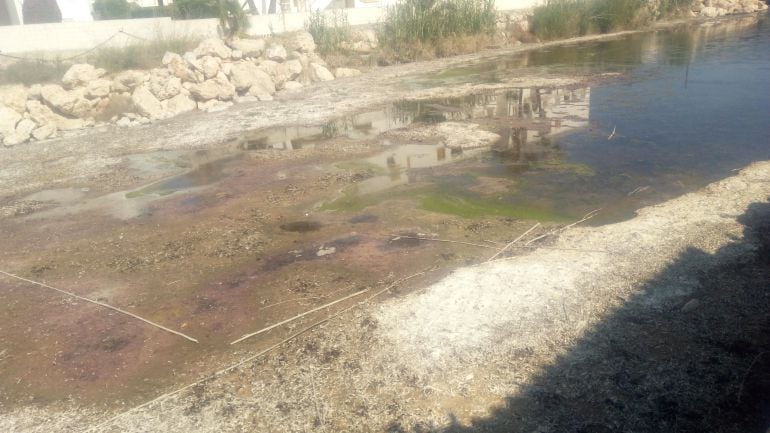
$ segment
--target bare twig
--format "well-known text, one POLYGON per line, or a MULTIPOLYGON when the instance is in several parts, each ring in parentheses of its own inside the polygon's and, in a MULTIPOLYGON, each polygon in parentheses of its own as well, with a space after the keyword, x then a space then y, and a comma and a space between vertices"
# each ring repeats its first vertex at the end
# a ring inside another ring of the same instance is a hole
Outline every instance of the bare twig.
POLYGON ((232 371, 266 354, 305 333, 321 325, 334 319, 358 306, 363 305, 375 297, 387 291, 408 280, 424 274, 430 269, 397 280, 382 290, 375 293, 358 303, 343 309, 293 334, 271 346, 253 355, 249 356, 234 364, 217 371, 195 382, 173 391, 169 392, 114 416, 95 426, 89 427, 83 430, 83 433, 89 432, 103 428, 120 418, 137 411, 150 406, 157 402, 161 402, 165 399, 181 393, 200 384, 232 371))
POLYGON ((110 305, 98 301, 83 297, 67 291, 53 287, 43 283, 27 279, 4 271, 0 270, 0 274, 33 284, 62 293, 71 297, 103 307, 131 317, 165 331, 182 337, 193 342, 198 343, 198 340, 178 331, 173 330, 132 313, 110 305))
POLYGON ((494 255, 487 260, 487 261, 491 261, 504 252, 510 247, 535 229, 540 226, 540 223, 538 222, 525 232, 509 243, 507 244, 494 255))
POLYGON ((568 225, 558 229, 552 231, 532 239, 525 243, 525 246, 527 246, 538 240, 542 239, 549 236, 563 232, 572 227, 576 225, 586 221, 594 217, 602 209, 597 209, 588 213, 581 219, 568 225))
POLYGON ((298 319, 343 301, 366 292, 370 289, 365 289, 360 291, 359 291, 313 309, 272 325, 252 333, 247 334, 232 342, 229 344, 233 345, 240 342, 257 335, 268 331, 280 326, 298 319))
POLYGON ((770 352, 766 351, 762 351, 755 356, 746 372, 743 377, 740 384, 737 397, 737 403, 740 404, 742 396, 745 383, 753 368, 757 361, 764 355, 770 352))
POLYGON ((328 298, 334 294, 343 291, 348 290, 355 285, 350 285, 345 287, 335 290, 327 294, 322 295, 318 296, 310 296, 286 300, 267 305, 261 308, 260 307, 260 311, 279 305, 292 302, 296 302, 306 300, 319 299, 323 299, 328 298))
POLYGON ((434 238, 421 237, 398 235, 393 235, 394 237, 390 240, 405 239, 411 239, 427 241, 441 242, 459 244, 478 247, 491 249, 495 249, 497 248, 487 245, 467 242, 434 238))

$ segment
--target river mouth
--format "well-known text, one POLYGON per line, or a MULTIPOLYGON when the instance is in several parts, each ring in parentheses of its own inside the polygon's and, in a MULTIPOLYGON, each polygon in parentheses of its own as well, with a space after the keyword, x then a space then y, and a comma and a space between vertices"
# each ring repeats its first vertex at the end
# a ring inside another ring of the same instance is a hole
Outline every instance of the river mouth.
MULTIPOLYGON (((0 316, 5 374, 2 380, 2 402, 62 402, 70 397, 88 404, 109 406, 140 402, 175 384, 185 383, 236 357, 229 343, 237 337, 399 275, 434 267, 448 270, 490 259, 504 244, 540 221, 540 234, 601 208, 591 223, 604 224, 629 218, 638 209, 701 187, 753 161, 770 158, 770 134, 765 117, 770 110, 765 82, 770 60, 766 17, 716 26, 675 29, 547 52, 532 52, 527 58, 503 59, 414 79, 414 87, 467 82, 497 82, 523 68, 542 68, 543 73, 623 73, 612 81, 561 88, 507 87, 458 97, 402 101, 317 125, 293 125, 246 132, 223 148, 204 153, 180 151, 126 159, 126 168, 139 177, 136 185, 102 196, 82 186, 40 192, 3 205, 0 222, 9 242, 3 259, 26 277, 119 306, 199 338, 197 346, 87 306, 65 302, 58 296, 7 280, 0 316)), ((273 333, 240 346, 247 351, 261 348, 281 337, 273 333)))

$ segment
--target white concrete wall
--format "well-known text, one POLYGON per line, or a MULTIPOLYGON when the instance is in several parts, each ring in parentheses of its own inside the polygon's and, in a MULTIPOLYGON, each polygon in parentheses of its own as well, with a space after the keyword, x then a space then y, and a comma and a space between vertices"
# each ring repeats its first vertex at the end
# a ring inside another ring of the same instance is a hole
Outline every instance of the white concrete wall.
MULTIPOLYGON (((90 49, 110 38, 109 46, 117 46, 140 42, 136 39, 123 34, 115 34, 122 31, 150 40, 163 38, 194 37, 201 38, 217 36, 218 21, 214 19, 188 20, 172 20, 168 18, 150 18, 142 19, 24 25, 20 26, 0 26, 0 52, 5 54, 78 52, 90 49)), ((248 32, 253 35, 267 35, 303 29, 308 17, 308 13, 290 13, 286 14, 250 16, 251 28, 248 32)), ((346 9, 342 10, 348 15, 348 22, 353 26, 377 23, 384 17, 385 12, 383 8, 372 8, 346 9)), ((539 0, 497 0, 498 9, 504 10, 525 9, 534 6, 539 0)))

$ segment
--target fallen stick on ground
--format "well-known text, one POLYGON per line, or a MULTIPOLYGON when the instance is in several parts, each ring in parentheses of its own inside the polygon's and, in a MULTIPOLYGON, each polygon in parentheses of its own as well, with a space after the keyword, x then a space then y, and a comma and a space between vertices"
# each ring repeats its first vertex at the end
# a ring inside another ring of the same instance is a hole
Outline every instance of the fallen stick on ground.
POLYGON ((737 399, 737 403, 740 404, 742 399, 743 389, 745 385, 746 380, 749 376, 757 361, 764 355, 770 352, 766 351, 762 351, 755 356, 752 361, 749 367, 743 377, 738 390, 737 399))
POLYGON ((509 243, 507 244, 494 255, 487 260, 488 262, 491 261, 507 250, 507 249, 520 240, 535 229, 540 226, 540 223, 538 222, 525 232, 509 243))
POLYGON ((322 299, 327 298, 334 294, 339 293, 337 292, 348 290, 354 286, 352 285, 350 286, 344 287, 340 289, 335 290, 327 294, 319 296, 311 296, 300 298, 295 298, 278 302, 264 306, 259 309, 260 311, 279 305, 292 302, 296 302, 306 300, 318 299, 322 299))
POLYGON ((193 383, 187 385, 179 389, 169 392, 114 416, 98 425, 89 427, 83 430, 83 433, 94 431, 106 426, 112 423, 116 420, 131 413, 135 412, 170 397, 181 393, 186 390, 234 370, 245 364, 254 360, 303 334, 349 311, 358 306, 363 305, 375 297, 387 291, 408 280, 424 274, 431 269, 428 269, 397 280, 385 288, 375 293, 358 303, 343 309, 295 333, 275 344, 232 365, 217 371, 193 383))
POLYGON ((434 238, 420 237, 409 236, 399 235, 392 235, 393 237, 390 241, 401 239, 411 239, 429 241, 450 243, 461 244, 465 245, 478 247, 492 249, 496 249, 495 247, 487 245, 480 244, 461 241, 450 240, 434 238))
POLYGON ((526 247, 536 241, 555 234, 560 233, 576 225, 586 221, 594 217, 602 209, 597 209, 588 213, 581 219, 566 226, 552 231, 532 239, 526 242, 525 245, 526 247))
POLYGON ((28 279, 0 270, 0 274, 33 284, 62 293, 63 294, 115 311, 128 316, 165 331, 182 337, 193 342, 198 343, 198 340, 180 332, 173 330, 132 313, 121 309, 98 301, 83 297, 67 291, 53 287, 49 285, 28 279))
POLYGON ((293 321, 338 303, 369 291, 369 289, 365 289, 336 300, 295 316, 267 327, 259 330, 255 332, 244 335, 238 339, 229 344, 233 345, 240 342, 257 335, 266 332, 275 328, 293 321))

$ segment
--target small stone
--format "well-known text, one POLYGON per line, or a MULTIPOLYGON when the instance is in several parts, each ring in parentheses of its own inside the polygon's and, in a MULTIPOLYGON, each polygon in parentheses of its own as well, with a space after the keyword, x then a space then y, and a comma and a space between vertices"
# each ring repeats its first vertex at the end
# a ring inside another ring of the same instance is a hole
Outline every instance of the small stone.
POLYGON ((334 75, 325 67, 317 63, 310 63, 310 69, 311 77, 312 81, 316 82, 329 81, 334 80, 334 75))
POLYGON ((32 136, 37 140, 42 140, 47 139, 53 137, 56 133, 56 126, 49 124, 48 125, 44 125, 32 131, 32 136))
POLYGON ((700 302, 699 300, 694 298, 685 303, 681 310, 684 313, 688 313, 695 310, 696 309, 700 306, 700 302))
POLYGON ((287 51, 282 45, 278 44, 271 44, 264 53, 268 60, 279 62, 284 62, 287 58, 287 51))
POLYGON ((361 71, 356 69, 348 68, 337 68, 335 71, 334 75, 338 78, 343 78, 356 76, 361 75, 361 71))

